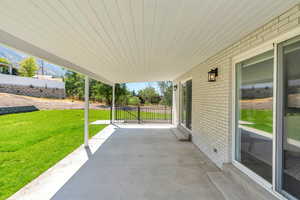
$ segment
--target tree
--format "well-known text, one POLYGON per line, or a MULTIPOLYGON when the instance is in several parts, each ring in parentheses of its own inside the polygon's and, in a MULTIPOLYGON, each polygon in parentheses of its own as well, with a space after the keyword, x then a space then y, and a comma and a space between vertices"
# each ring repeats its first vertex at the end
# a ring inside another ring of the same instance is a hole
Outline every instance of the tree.
POLYGON ((129 96, 128 103, 130 105, 135 105, 136 106, 140 104, 140 99, 136 96, 131 96, 130 98, 129 96))
POLYGON ((10 65, 12 63, 5 58, 1 57, 0 60, 0 73, 9 74, 9 67, 6 65, 10 65))
POLYGON ((136 96, 136 94, 135 90, 132 90, 131 95, 132 96, 136 96))
POLYGON ((158 81, 158 86, 159 84, 160 91, 162 95, 162 99, 161 103, 164 105, 171 106, 172 104, 172 99, 173 91, 172 82, 170 81, 160 81, 159 83, 158 81))
POLYGON ((106 99, 110 97, 106 97, 105 99, 104 95, 107 93, 111 93, 111 87, 93 79, 90 79, 89 84, 89 88, 90 94, 89 92, 90 98, 91 100, 101 102, 106 102, 106 99), (106 89, 107 91, 108 92, 103 92, 103 89, 106 89))
POLYGON ((122 84, 117 84, 115 85, 116 95, 116 104, 125 105, 129 104, 128 103, 128 101, 130 94, 130 90, 129 92, 125 83, 120 83, 122 84))
POLYGON ((1 57, 0 58, 0 62, 2 65, 2 63, 6 64, 10 64, 12 63, 5 58, 1 57))
POLYGON ((83 100, 84 98, 84 85, 85 79, 84 81, 84 76, 72 71, 67 71, 64 78, 66 93, 67 96, 76 99, 83 100))
POLYGON ((158 98, 159 96, 159 95, 155 89, 155 88, 151 86, 147 86, 147 87, 141 90, 139 90, 138 95, 147 103, 156 103, 157 96, 158 98))
MULTIPOLYGON (((130 94, 126 86, 127 85, 123 83, 121 84, 115 84, 115 104, 118 105, 127 105, 130 94)), ((100 89, 99 91, 103 96, 105 100, 106 104, 111 105, 112 103, 112 87, 108 85, 102 83, 102 86, 98 89, 100 89)))
POLYGON ((18 71, 21 76, 29 77, 33 77, 35 75, 39 68, 38 68, 35 58, 31 57, 29 57, 24 59, 20 62, 20 66, 19 71, 18 71))
MULTIPOLYGON (((67 71, 65 75, 64 82, 65 80, 66 93, 68 97, 77 99, 84 100, 84 84, 85 80, 84 76, 75 72, 69 71, 67 71)), ((111 105, 112 99, 112 86, 102 83, 99 81, 90 78, 89 83, 89 96, 91 100, 100 102, 104 101, 107 105, 111 105)), ((115 98, 116 104, 127 104, 128 100, 129 92, 126 87, 126 84, 116 84, 115 87, 116 94, 115 98)))

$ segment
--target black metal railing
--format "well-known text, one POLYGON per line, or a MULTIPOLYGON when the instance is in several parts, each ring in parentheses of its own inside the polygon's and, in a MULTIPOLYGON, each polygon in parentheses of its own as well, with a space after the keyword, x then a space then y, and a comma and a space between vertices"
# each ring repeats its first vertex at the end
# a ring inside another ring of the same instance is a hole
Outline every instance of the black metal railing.
POLYGON ((163 106, 116 106, 115 109, 115 120, 119 122, 123 122, 128 123, 132 122, 133 123, 172 123, 172 109, 171 107, 163 106))

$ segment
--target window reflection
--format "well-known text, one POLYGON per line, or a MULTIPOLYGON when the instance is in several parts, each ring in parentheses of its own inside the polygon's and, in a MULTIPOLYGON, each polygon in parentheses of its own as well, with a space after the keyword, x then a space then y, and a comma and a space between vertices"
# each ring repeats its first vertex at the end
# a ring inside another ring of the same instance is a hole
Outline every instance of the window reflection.
POLYGON ((192 127, 191 121, 192 121, 191 114, 192 116, 192 80, 189 80, 184 83, 181 84, 181 122, 183 124, 188 128, 191 129, 192 127))
POLYGON ((284 190, 296 197, 300 198, 300 134, 300 42, 289 43, 283 48, 283 62, 284 78, 285 102, 284 122, 283 135, 283 158, 282 185, 284 190))
POLYGON ((238 121, 236 129, 236 159, 244 165, 268 181, 272 183, 272 149, 273 115, 272 117, 273 99, 273 50, 237 64, 236 68, 237 74, 237 113, 236 113, 238 121))

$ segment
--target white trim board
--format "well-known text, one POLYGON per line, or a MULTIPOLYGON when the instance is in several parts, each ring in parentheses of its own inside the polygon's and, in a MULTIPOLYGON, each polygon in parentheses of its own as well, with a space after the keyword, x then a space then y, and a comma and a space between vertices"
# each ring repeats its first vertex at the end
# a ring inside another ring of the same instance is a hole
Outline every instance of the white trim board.
POLYGON ((185 78, 179 81, 180 84, 183 84, 190 80, 192 80, 192 77, 189 77, 185 78))

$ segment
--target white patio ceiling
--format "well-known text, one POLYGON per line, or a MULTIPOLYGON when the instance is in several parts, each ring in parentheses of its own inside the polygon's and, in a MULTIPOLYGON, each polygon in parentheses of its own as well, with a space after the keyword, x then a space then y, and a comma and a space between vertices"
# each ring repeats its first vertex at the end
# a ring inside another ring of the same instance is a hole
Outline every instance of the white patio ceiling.
POLYGON ((20 0, 16 1, 8 0, 1 0, 0 13, 0 42, 7 45, 45 59, 49 61, 87 74, 93 77, 108 83, 167 80, 171 80, 242 37, 299 2, 298 0, 20 0))

